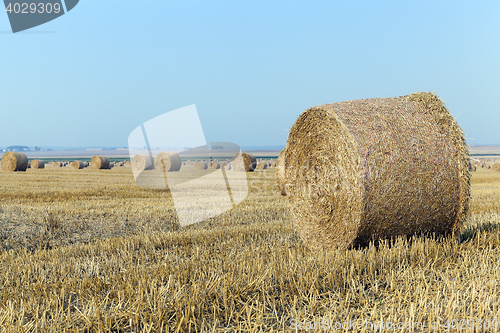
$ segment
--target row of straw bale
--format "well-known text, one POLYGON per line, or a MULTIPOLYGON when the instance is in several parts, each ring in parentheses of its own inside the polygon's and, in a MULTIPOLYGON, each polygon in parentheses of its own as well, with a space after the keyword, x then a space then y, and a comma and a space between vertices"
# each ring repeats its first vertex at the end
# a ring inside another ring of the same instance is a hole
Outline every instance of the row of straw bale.
MULTIPOLYGON (((43 169, 46 165, 43 160, 35 159, 29 162, 27 157, 24 153, 14 152, 7 152, 2 157, 1 163, 3 171, 25 171, 29 168, 36 169, 43 169)), ((107 157, 98 156, 94 156, 90 162, 77 160, 70 163, 71 162, 52 161, 47 164, 52 167, 62 167, 69 166, 74 169, 82 169, 91 166, 92 169, 110 169, 115 166, 125 166, 131 162, 110 162, 107 157)))
POLYGON ((137 171, 150 170, 156 170, 160 171, 169 172, 180 171, 182 164, 180 156, 176 153, 166 152, 160 152, 154 159, 149 155, 138 155, 134 156, 131 162, 131 166, 133 170, 137 171))

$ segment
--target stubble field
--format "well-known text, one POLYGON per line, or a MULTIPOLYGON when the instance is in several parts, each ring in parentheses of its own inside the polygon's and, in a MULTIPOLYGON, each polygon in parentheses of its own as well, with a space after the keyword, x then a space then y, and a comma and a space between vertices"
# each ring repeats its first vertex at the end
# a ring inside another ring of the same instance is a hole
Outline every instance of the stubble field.
MULTIPOLYGON (((275 183, 275 169, 248 173, 250 192, 248 198, 234 209, 208 221, 180 229, 170 194, 164 191, 138 189, 129 167, 109 170, 74 170, 67 168, 30 170, 26 173, 7 173, 0 170, 0 329, 11 332, 79 332, 215 332, 222 331, 275 332, 316 327, 315 331, 347 325, 356 332, 374 331, 381 321, 394 325, 413 323, 414 331, 428 331, 425 325, 434 324, 435 331, 446 331, 446 322, 467 328, 459 331, 494 331, 495 320, 500 320, 500 203, 500 173, 483 170, 473 173, 471 215, 463 231, 458 235, 441 239, 419 236, 384 241, 365 248, 326 253, 312 253, 301 241, 294 230, 285 197, 280 196, 275 183)), ((407 327, 395 331, 408 331, 407 327)))

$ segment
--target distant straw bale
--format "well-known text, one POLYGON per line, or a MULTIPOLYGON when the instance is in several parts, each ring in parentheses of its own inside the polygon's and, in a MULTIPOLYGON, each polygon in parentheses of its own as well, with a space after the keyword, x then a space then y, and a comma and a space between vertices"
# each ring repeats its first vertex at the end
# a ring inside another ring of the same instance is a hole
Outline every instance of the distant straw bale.
POLYGON ((171 152, 160 152, 156 157, 154 161, 154 168, 159 171, 171 172, 178 171, 181 169, 182 162, 180 157, 177 153, 171 152))
POLYGON ((262 171, 266 169, 267 169, 267 163, 265 162, 259 162, 257 165, 257 169, 262 171))
POLYGON ((71 163, 71 167, 74 169, 83 169, 85 167, 85 163, 82 161, 81 161, 76 160, 71 163))
POLYGON ((108 158, 97 155, 91 159, 91 160, 90 164, 92 169, 96 170, 103 169, 109 169, 110 162, 108 158))
POLYGON ((431 93, 415 93, 407 96, 356 100, 318 106, 306 110, 297 120, 290 131, 285 154, 285 175, 286 189, 295 226, 306 244, 313 249, 342 249, 365 244, 372 240, 422 233, 448 234, 460 229, 467 215, 470 195, 470 173, 468 167, 469 155, 462 130, 438 97, 431 93))
MULTIPOLYGON (((240 163, 232 163, 232 167, 234 171, 244 172, 251 172, 255 170, 257 166, 257 161, 255 157, 251 154, 245 153, 241 153, 241 156, 242 162, 240 163)), ((240 153, 233 158, 233 162, 236 158, 240 159, 240 153)))
POLYGON ((131 166, 134 171, 153 170, 155 166, 153 158, 149 155, 135 155, 132 160, 131 162, 131 166))
POLYGON ((211 166, 212 170, 217 170, 221 168, 221 166, 219 162, 217 162, 215 161, 211 163, 211 166))
POLYGON ((207 170, 208 168, 208 164, 206 162, 202 161, 198 161, 195 165, 195 168, 199 170, 207 170))
POLYGON ((491 171, 500 172, 500 163, 494 163, 491 169, 493 170, 491 171))
POLYGON ((277 170, 276 171, 276 177, 277 185, 281 193, 281 195, 286 196, 286 192, 285 171, 285 158, 284 153, 285 155, 285 150, 282 150, 279 155, 276 165, 277 170))
POLYGON ((44 169, 45 166, 44 161, 36 159, 35 159, 31 161, 31 168, 34 169, 44 169))
POLYGON ((3 156, 0 163, 1 163, 2 170, 11 172, 14 171, 26 171, 26 170, 28 166, 28 160, 27 156, 23 153, 15 152, 8 152, 3 155, 3 156))

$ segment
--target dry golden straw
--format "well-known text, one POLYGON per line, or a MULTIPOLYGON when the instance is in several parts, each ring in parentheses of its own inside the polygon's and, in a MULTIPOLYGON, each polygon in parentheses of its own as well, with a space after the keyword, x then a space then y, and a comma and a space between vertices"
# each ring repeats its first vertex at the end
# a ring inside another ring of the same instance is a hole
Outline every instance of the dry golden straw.
POLYGON ((27 157, 24 153, 14 152, 8 152, 3 155, 3 156, 1 160, 1 164, 2 170, 7 171, 26 171, 26 170, 28 166, 28 161, 27 157))
POLYGON ((91 168, 95 170, 102 169, 109 169, 110 163, 109 159, 106 157, 104 157, 96 155, 91 160, 91 168))
POLYGON ((45 166, 44 161, 35 159, 31 161, 31 168, 34 169, 44 169, 45 166))
POLYGON ((281 193, 281 195, 286 196, 285 177, 285 161, 284 159, 285 149, 280 152, 276 166, 277 170, 276 171, 276 175, 277 185, 281 193))
POLYGON ((179 171, 182 165, 180 156, 176 153, 170 152, 160 152, 156 157, 154 161, 154 168, 159 171, 171 172, 175 171, 179 171))
POLYGON ((446 234, 456 231, 462 226, 468 212, 470 193, 470 173, 468 167, 469 155, 462 130, 439 98, 433 94, 421 92, 394 98, 379 98, 349 101, 318 106, 308 109, 299 117, 290 131, 285 156, 285 174, 286 190, 296 228, 307 245, 314 249, 343 249, 353 246, 366 244, 370 241, 423 232, 427 233, 446 234))

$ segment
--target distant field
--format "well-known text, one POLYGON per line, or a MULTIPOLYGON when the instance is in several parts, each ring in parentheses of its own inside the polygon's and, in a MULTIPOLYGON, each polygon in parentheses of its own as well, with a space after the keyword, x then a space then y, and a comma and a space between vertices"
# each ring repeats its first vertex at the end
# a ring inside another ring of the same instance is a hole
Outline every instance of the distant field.
POLYGON ((470 146, 469 149, 471 156, 475 156, 473 157, 480 156, 485 157, 492 156, 492 157, 496 156, 500 159, 500 146, 470 146))
MULTIPOLYGON (((130 160, 129 151, 121 149, 123 150, 84 150, 50 151, 34 151, 24 152, 30 160, 35 158, 47 161, 58 161, 62 162, 78 160, 90 161, 91 158, 96 155, 107 157, 112 161, 117 161, 130 160)), ((243 152, 251 153, 257 158, 277 158, 281 150, 273 150, 243 150, 243 152)), ((182 156, 183 160, 190 159, 200 159, 200 156, 196 156, 196 152, 192 153, 184 151, 182 156)), ((153 155, 155 156, 161 151, 153 151, 153 155)), ((3 155, 3 152, 0 152, 0 159, 3 155)), ((214 151, 215 155, 218 151, 214 151)), ((206 156, 202 157, 206 159, 206 156)))
MULTIPOLYGON (((250 196, 236 208, 208 221, 184 228, 179 227, 170 195, 164 191, 139 189, 135 184, 130 168, 123 167, 110 170, 73 170, 69 168, 50 168, 19 173, 0 172, 0 326, 3 331, 33 331, 44 332, 83 331, 144 332, 205 332, 222 331, 274 332, 322 321, 335 324, 354 320, 426 323, 459 320, 500 320, 500 174, 482 169, 473 174, 471 216, 461 234, 443 239, 421 237, 403 238, 338 253, 311 253, 298 238, 289 216, 286 197, 279 196, 275 181, 275 169, 248 173, 250 196)), ((369 331, 366 321, 358 331, 369 331)))

